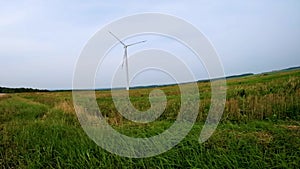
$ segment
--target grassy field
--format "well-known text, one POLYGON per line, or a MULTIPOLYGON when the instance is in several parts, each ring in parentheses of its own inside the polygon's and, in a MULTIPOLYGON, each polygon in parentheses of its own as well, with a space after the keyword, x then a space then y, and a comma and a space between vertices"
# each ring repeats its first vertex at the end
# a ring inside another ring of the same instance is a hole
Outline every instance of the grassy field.
MULTIPOLYGON (((110 153, 96 145, 85 133, 81 127, 73 108, 71 92, 21 93, 4 95, 0 97, 0 167, 5 168, 185 168, 300 168, 300 70, 282 71, 231 79, 227 79, 227 98, 225 110, 220 123, 216 131, 209 140, 202 144, 198 142, 199 135, 210 107, 210 82, 199 82, 200 100, 199 115, 193 128, 183 141, 169 151, 157 156, 140 159, 121 157, 110 153)), ((178 86, 161 87, 167 96, 167 108, 157 121, 146 124, 137 124, 124 119, 116 110, 112 101, 110 91, 96 91, 97 101, 102 113, 113 127, 119 131, 129 136, 140 137, 155 135, 165 130, 175 121, 180 105, 180 98, 178 86)), ((135 89, 130 91, 130 98, 134 106, 141 111, 150 108, 148 97, 151 88, 135 89)))

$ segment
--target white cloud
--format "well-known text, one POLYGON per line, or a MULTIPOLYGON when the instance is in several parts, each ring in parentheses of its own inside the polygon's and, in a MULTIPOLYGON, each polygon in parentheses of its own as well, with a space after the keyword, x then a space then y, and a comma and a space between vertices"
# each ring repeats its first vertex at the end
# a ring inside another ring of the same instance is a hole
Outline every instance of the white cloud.
POLYGON ((240 1, 236 0, 222 1, 144 1, 84 1, 57 1, 0 1, 0 80, 0 86, 4 84, 8 86, 21 85, 52 88, 70 88, 72 73, 76 59, 85 43, 98 29, 102 28, 105 24, 125 16, 142 12, 159 12, 171 14, 184 19, 193 24, 211 40, 220 55, 228 74, 235 74, 252 71, 257 72, 296 65, 300 65, 300 50, 297 46, 300 42, 300 1, 296 0, 282 1, 274 1, 270 0, 262 1, 256 0, 240 1))

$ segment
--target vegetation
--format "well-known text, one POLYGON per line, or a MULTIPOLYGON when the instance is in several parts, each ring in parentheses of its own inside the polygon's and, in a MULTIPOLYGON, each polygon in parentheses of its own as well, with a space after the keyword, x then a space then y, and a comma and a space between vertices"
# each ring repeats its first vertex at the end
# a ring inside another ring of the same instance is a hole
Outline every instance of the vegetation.
MULTIPOLYGON (((198 140, 200 132, 206 118, 210 104, 210 82, 199 82, 200 100, 200 109, 197 121, 191 131, 185 139, 171 150, 160 155, 148 158, 140 159, 121 157, 110 153, 97 146, 83 131, 74 112, 71 92, 46 92, 9 94, 0 97, 0 165, 4 168, 184 168, 300 168, 300 69, 233 78, 227 80, 227 100, 223 116, 217 129, 210 139, 203 144, 199 144, 198 140)), ((154 135, 163 131, 173 123, 180 107, 180 96, 178 86, 165 86, 161 88, 167 96, 167 108, 157 121, 146 124, 132 123, 121 116, 116 110, 112 101, 110 91, 97 91, 96 95, 100 110, 110 124, 119 131, 129 136, 140 137, 147 135, 154 135)), ((147 96, 153 88, 131 89, 130 94, 131 101, 137 109, 145 110, 151 107, 147 96)))
POLYGON ((0 87, 0 93, 16 93, 31 92, 48 92, 48 90, 33 89, 31 88, 12 88, 0 87))

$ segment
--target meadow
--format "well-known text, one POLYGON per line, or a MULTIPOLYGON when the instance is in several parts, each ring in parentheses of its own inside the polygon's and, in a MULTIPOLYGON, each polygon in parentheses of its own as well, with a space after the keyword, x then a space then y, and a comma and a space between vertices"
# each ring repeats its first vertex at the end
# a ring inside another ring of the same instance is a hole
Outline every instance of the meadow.
MULTIPOLYGON (((8 94, 0 97, 0 168, 300 168, 300 69, 274 72, 227 79, 227 93, 226 104, 221 121, 216 131, 205 143, 199 144, 198 138, 210 107, 210 82, 198 82, 200 101, 199 112, 196 123, 185 139, 183 140, 171 150, 157 156, 146 158, 133 158, 121 157, 110 153, 95 144, 83 131, 73 108, 72 95, 71 91, 49 92, 35 92, 8 94)), ((167 95, 167 107, 161 116, 154 122, 147 124, 134 123, 127 120, 118 113, 113 103, 110 91, 96 91, 97 101, 102 114, 114 128, 124 134, 134 137, 142 137, 155 135, 160 133, 172 125, 176 119, 180 104, 180 92, 177 85, 158 87, 167 95)), ((147 110, 150 106, 148 95, 153 88, 130 89, 130 100, 135 107, 140 110, 147 110)))

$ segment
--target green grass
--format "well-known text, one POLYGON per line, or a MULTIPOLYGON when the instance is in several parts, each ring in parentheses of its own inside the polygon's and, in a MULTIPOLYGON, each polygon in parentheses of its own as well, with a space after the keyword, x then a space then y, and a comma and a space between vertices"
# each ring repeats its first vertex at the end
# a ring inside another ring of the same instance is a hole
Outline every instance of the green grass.
MULTIPOLYGON (((200 132, 205 121, 210 104, 210 85, 206 82, 198 83, 201 99, 197 121, 187 137, 171 150, 157 156, 141 159, 121 157, 110 153, 98 146, 85 134, 78 121, 73 109, 71 92, 28 93, 12 94, 0 97, 0 167, 5 168, 300 168, 300 70, 292 70, 294 71, 276 72, 265 75, 257 75, 231 79, 227 81, 228 88, 226 105, 221 122, 212 137, 201 145, 198 141, 200 132)), ((131 122, 125 119, 116 111, 109 91, 96 92, 98 105, 101 111, 107 118, 108 122, 116 129, 122 133, 134 137, 146 137, 159 134, 174 123, 180 106, 180 98, 179 91, 177 86, 160 87, 168 97, 167 109, 157 121, 146 124, 139 124, 131 122)), ((150 108, 148 95, 152 89, 138 89, 130 91, 130 98, 134 106, 141 111, 150 108)))

